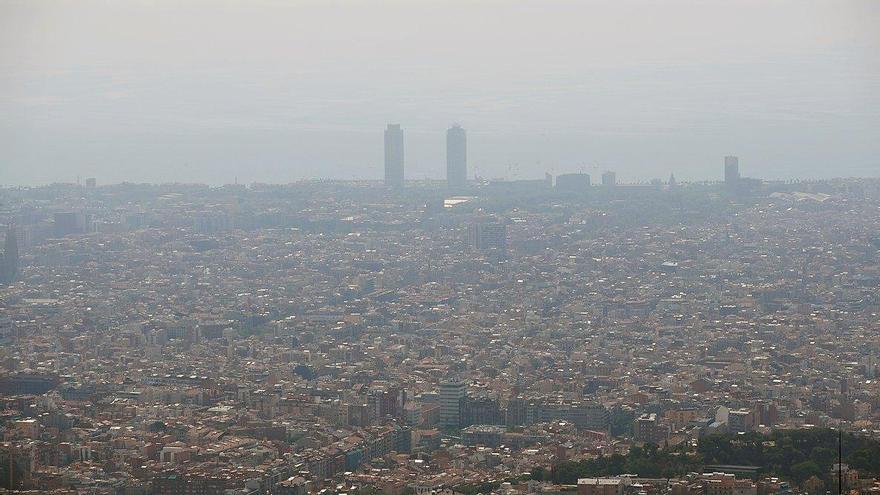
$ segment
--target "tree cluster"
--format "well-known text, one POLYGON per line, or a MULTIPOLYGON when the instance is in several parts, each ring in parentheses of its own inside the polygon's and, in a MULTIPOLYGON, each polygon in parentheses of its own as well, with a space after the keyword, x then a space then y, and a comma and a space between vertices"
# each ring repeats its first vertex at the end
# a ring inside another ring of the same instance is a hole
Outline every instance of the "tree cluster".
MULTIPOLYGON (((575 484, 578 478, 600 477, 632 474, 648 478, 667 478, 678 477, 691 472, 702 472, 708 465, 734 465, 757 466, 759 474, 779 477, 801 484, 814 476, 830 487, 833 477, 832 466, 838 459, 838 432, 828 429, 809 429, 805 430, 778 430, 766 436, 758 433, 713 435, 702 437, 695 449, 681 446, 663 448, 650 444, 633 447, 627 455, 602 456, 591 459, 558 463, 548 470, 544 467, 535 467, 531 473, 532 479, 564 484, 575 484)), ((860 471, 861 475, 880 475, 880 441, 845 433, 842 439, 843 462, 860 471)))

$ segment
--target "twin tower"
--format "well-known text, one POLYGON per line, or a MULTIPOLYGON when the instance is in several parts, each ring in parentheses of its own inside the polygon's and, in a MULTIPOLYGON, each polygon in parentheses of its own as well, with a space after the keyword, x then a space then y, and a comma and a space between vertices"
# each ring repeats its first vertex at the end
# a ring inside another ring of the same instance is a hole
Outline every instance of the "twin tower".
MULTIPOLYGON (((446 148, 446 155, 447 165, 446 176, 449 187, 454 188, 464 188, 467 183, 467 145, 466 132, 459 124, 455 124, 447 131, 446 148)), ((384 132, 385 180, 385 185, 397 188, 403 187, 405 178, 404 167, 404 144, 403 131, 399 124, 388 124, 384 132)))

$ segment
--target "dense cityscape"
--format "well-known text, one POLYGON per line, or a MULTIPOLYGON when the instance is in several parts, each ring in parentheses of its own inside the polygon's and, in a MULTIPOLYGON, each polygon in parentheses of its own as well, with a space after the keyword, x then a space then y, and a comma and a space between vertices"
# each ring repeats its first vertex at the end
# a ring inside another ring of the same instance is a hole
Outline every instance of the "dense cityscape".
POLYGON ((390 124, 385 133, 385 181, 208 185, 67 183, 0 189, 0 226, 5 235, 0 295, 0 487, 4 492, 72 494, 430 494, 521 493, 723 495, 880 493, 880 180, 770 181, 740 176, 737 156, 708 167, 716 181, 680 183, 671 177, 621 185, 610 170, 597 181, 584 172, 534 180, 469 179, 465 130, 455 124, 447 135, 447 181, 405 181, 402 127, 390 124))

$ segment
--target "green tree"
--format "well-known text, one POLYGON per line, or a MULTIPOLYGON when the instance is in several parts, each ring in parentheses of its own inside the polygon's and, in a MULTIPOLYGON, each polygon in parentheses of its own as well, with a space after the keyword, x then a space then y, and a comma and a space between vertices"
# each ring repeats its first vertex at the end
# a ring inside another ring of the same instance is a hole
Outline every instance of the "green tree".
POLYGON ((807 460, 791 466, 791 473, 792 477, 799 485, 801 484, 812 476, 821 477, 823 472, 817 463, 811 460, 807 460))
POLYGON ((819 446, 813 449, 810 455, 810 459, 816 463, 823 471, 827 471, 831 469, 833 463, 835 463, 837 459, 837 452, 833 449, 819 446))
POLYGON ((530 476, 532 480, 543 481, 548 479, 548 474, 543 466, 536 466, 531 469, 530 476))

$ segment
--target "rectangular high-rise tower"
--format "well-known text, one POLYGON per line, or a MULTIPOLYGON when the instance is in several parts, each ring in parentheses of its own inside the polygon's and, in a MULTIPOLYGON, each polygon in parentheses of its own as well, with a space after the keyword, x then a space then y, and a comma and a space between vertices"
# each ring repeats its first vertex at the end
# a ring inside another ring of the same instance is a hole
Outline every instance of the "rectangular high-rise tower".
POLYGON ((467 242, 471 249, 478 251, 484 251, 493 250, 504 251, 507 246, 507 228, 505 224, 497 221, 479 220, 471 224, 468 229, 467 236, 467 242))
POLYGON ((467 151, 466 132, 459 124, 454 124, 447 132, 447 178, 448 186, 452 188, 462 188, 466 186, 467 178, 467 151))
POLYGON ((385 185, 398 188, 404 186, 404 148, 403 131, 399 124, 388 124, 384 133, 385 181, 385 185))
POLYGON ((738 156, 726 156, 724 159, 724 181, 726 185, 731 186, 736 184, 740 178, 738 160, 738 156))
POLYGON ((601 174, 601 181, 603 186, 611 187, 616 185, 616 173, 612 171, 607 171, 601 174))
POLYGON ((467 388, 465 384, 457 380, 448 380, 440 383, 439 389, 440 407, 439 423, 443 426, 458 428, 460 425, 460 415, 462 402, 466 394, 467 388))

